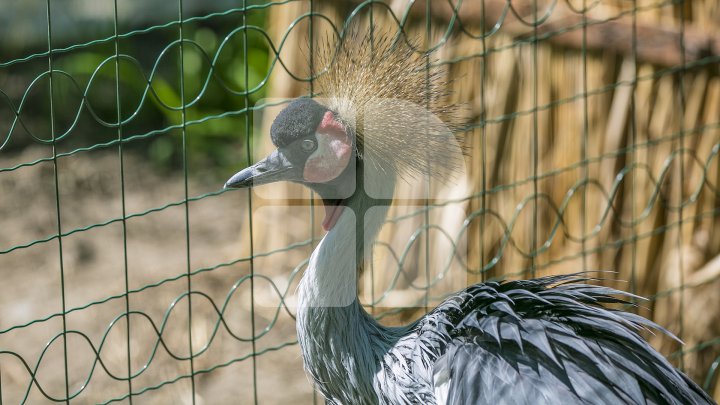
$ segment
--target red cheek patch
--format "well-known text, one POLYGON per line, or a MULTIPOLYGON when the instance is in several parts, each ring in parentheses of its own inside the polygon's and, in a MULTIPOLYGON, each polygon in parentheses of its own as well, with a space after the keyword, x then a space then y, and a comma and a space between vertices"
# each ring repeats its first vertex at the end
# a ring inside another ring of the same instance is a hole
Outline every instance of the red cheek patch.
POLYGON ((317 149, 308 158, 305 164, 303 175, 304 179, 309 182, 322 183, 335 179, 345 170, 350 160, 352 150, 352 146, 343 125, 335 119, 333 113, 327 111, 316 133, 317 143, 317 149))
POLYGON ((335 119, 334 113, 327 111, 324 115, 322 120, 317 130, 318 132, 327 133, 341 133, 344 135, 346 134, 344 125, 342 123, 335 119))

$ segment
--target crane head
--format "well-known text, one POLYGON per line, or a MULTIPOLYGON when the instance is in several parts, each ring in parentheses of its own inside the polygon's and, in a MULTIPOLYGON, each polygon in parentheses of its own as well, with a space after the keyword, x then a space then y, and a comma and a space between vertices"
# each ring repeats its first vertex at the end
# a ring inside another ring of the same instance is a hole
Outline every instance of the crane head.
POLYGON ((327 44, 318 51, 328 68, 316 78, 314 90, 322 99, 301 98, 289 103, 276 117, 271 127, 270 136, 277 149, 265 158, 232 176, 225 184, 225 188, 244 188, 283 180, 302 184, 313 190, 321 197, 326 210, 324 229, 331 230, 346 205, 360 212, 370 206, 385 205, 393 198, 396 179, 411 180, 426 178, 453 180, 464 164, 461 147, 454 133, 460 122, 457 106, 449 104, 447 76, 442 68, 429 66, 426 55, 415 51, 416 46, 410 46, 397 35, 362 35, 348 35, 334 47, 327 44))
POLYGON ((335 112, 311 99, 303 98, 293 101, 279 113, 272 124, 270 134, 273 143, 277 148, 267 157, 233 175, 225 184, 225 188, 245 188, 280 181, 289 181, 302 184, 317 192, 322 198, 326 211, 326 216, 322 225, 325 230, 329 230, 333 227, 340 215, 344 206, 344 200, 353 194, 355 187, 355 142, 350 128, 335 112))

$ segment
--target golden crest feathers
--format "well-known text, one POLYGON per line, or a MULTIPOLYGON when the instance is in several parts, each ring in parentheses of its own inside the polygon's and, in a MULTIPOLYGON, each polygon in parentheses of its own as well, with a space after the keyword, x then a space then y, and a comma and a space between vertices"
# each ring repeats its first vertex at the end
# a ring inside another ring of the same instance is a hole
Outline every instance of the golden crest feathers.
POLYGON ((400 175, 424 175, 441 176, 456 169, 462 159, 462 151, 452 131, 459 126, 457 108, 447 103, 449 84, 446 72, 432 63, 430 55, 418 51, 414 42, 406 39, 402 34, 396 35, 385 32, 363 33, 355 29, 334 44, 328 37, 319 51, 325 69, 316 79, 315 88, 318 92, 318 101, 339 115, 354 132, 357 140, 358 156, 385 172, 392 171, 400 175))

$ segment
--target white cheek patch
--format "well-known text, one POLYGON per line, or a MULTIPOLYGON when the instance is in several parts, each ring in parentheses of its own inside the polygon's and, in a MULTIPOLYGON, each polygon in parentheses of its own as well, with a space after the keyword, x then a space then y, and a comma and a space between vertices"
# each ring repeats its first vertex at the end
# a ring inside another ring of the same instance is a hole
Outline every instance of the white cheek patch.
POLYGON ((350 160, 352 148, 349 138, 346 134, 338 131, 333 131, 329 133, 316 132, 317 148, 308 158, 305 164, 303 175, 304 179, 309 182, 322 183, 335 179, 344 171, 350 160))

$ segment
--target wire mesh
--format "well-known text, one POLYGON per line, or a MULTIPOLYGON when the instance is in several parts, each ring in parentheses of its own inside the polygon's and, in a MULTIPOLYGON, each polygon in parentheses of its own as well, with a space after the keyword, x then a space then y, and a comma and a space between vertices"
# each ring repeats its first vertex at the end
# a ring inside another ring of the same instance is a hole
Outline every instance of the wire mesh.
MULTIPOLYGON (((440 202, 394 208, 375 248, 371 269, 362 283, 365 303, 376 317, 388 323, 407 321, 443 298, 436 288, 453 272, 460 272, 462 283, 596 269, 617 270, 609 282, 651 299, 639 310, 673 331, 688 344, 680 348, 656 336, 650 341, 719 399, 720 332, 717 328, 720 236, 717 231, 720 134, 720 38, 716 37, 718 9, 712 1, 425 1, 242 1, 221 10, 205 10, 189 0, 179 0, 164 14, 133 24, 134 6, 108 0, 95 12, 102 30, 76 35, 74 13, 86 3, 28 2, 31 11, 45 14, 43 43, 16 46, 0 60, 0 177, 4 231, 0 238, 0 265, 5 273, 0 314, 0 403, 83 402, 153 402, 272 403, 321 401, 303 375, 293 327, 293 289, 318 238, 315 204, 282 204, 249 192, 221 191, 222 177, 252 161, 274 112, 294 96, 317 96, 312 82, 321 72, 314 50, 325 37, 342 36, 353 22, 404 32, 421 40, 417 52, 427 56, 426 69, 445 68, 456 81, 455 101, 470 106, 463 132, 468 148, 468 187, 440 202)), ((293 193, 280 187, 269 192, 280 199, 293 193)))

